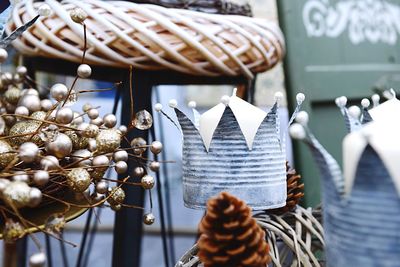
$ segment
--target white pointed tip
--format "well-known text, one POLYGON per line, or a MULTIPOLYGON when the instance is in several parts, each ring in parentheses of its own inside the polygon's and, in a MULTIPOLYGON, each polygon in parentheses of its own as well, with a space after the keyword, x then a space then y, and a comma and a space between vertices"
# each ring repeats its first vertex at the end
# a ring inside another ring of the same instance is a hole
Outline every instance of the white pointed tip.
POLYGON ((302 104, 305 99, 305 95, 302 93, 298 93, 296 96, 296 100, 298 104, 298 105, 302 104))
POLYGON ((193 109, 196 108, 197 104, 195 101, 191 101, 188 103, 188 107, 193 109))
POLYGON ((293 139, 302 140, 306 138, 306 133, 304 128, 301 124, 297 123, 295 123, 291 125, 289 129, 289 133, 290 135, 293 139))
POLYGON ((274 98, 276 102, 280 102, 283 98, 283 93, 281 92, 277 92, 274 94, 274 98))
POLYGON ((172 108, 176 108, 178 105, 177 100, 175 99, 171 99, 169 102, 169 106, 172 108))
POLYGON ((354 105, 350 107, 349 106, 348 112, 350 116, 356 119, 360 119, 359 118, 361 114, 361 111, 359 107, 354 105))
POLYGON ((362 99, 361 104, 363 108, 368 108, 370 106, 370 102, 367 98, 363 98, 365 99, 362 99))
POLYGON ((237 96, 237 88, 234 88, 232 94, 232 96, 237 96))
POLYGON ((304 126, 308 124, 309 118, 309 117, 308 113, 304 111, 300 111, 297 115, 295 121, 296 119, 296 122, 304 126))
POLYGON ((221 97, 221 103, 222 103, 227 106, 228 106, 230 101, 230 97, 227 95, 225 95, 221 97))
POLYGON ((377 94, 373 94, 371 98, 374 104, 379 104, 380 98, 381 97, 377 94))
POLYGON ((392 88, 390 88, 390 93, 392 94, 393 98, 396 98, 396 93, 394 89, 392 88))
POLYGON ((347 104, 347 97, 343 96, 336 98, 335 101, 336 105, 341 108, 345 107, 347 104))
POLYGON ((161 111, 163 106, 162 105, 161 103, 156 103, 154 106, 154 108, 156 112, 160 112, 161 111))

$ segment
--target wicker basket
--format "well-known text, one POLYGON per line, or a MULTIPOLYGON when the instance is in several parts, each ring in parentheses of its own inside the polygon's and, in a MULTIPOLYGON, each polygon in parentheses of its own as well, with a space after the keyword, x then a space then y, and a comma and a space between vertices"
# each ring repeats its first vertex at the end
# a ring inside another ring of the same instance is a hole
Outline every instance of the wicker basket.
MULTIPOLYGON (((121 67, 130 67, 150 70, 169 69, 194 75, 211 76, 245 76, 251 79, 254 73, 263 72, 273 67, 282 59, 284 52, 284 38, 276 24, 263 20, 241 16, 215 15, 179 9, 169 9, 154 5, 144 5, 121 1, 109 2, 94 0, 79 1, 75 0, 66 0, 60 3, 54 0, 45 1, 54 12, 50 17, 40 19, 21 37, 12 43, 22 54, 58 58, 76 62, 81 62, 83 38, 83 27, 70 19, 69 12, 76 7, 82 8, 90 16, 86 19, 88 46, 85 62, 95 65, 121 67)), ((27 0, 13 11, 13 24, 8 25, 7 32, 9 33, 36 15, 36 9, 44 3, 27 0)))
POLYGON ((232 3, 231 1, 223 0, 134 0, 133 2, 137 3, 152 4, 159 5, 168 8, 176 8, 185 9, 207 13, 212 14, 221 14, 240 15, 252 17, 252 12, 251 7, 248 3, 243 5, 232 3))
MULTIPOLYGON (((298 206, 295 211, 287 213, 281 216, 269 216, 264 213, 255 216, 260 226, 265 230, 270 249, 271 262, 270 267, 289 267, 293 266, 306 267, 320 267, 325 266, 324 261, 319 258, 324 250, 324 236, 321 221, 321 209, 316 209, 312 211, 298 206)), ((197 257, 198 247, 195 245, 181 257, 175 267, 198 267, 203 266, 197 257)))

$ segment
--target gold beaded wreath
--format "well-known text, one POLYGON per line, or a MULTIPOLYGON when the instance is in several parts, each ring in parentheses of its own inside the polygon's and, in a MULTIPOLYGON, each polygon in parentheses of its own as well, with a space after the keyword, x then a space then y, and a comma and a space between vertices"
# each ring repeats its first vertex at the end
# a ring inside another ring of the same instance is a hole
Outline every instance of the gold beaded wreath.
MULTIPOLYGON (((266 71, 276 65, 284 55, 284 38, 278 26, 266 20, 241 16, 209 14, 179 9, 170 9, 155 5, 139 4, 122 1, 113 1, 87 0, 83 1, 67 0, 60 3, 54 0, 45 0, 52 10, 52 14, 45 18, 40 18, 35 25, 14 42, 14 46, 23 54, 64 59, 69 61, 80 62, 82 49, 83 29, 73 22, 69 14, 77 6, 89 14, 86 20, 88 45, 86 60, 89 64, 106 66, 127 67, 131 65, 135 68, 151 70, 168 69, 195 75, 212 76, 235 76, 242 75, 253 79, 253 74, 266 71)), ((15 8, 12 17, 13 22, 6 27, 8 33, 36 16, 37 10, 43 3, 29 0, 15 8)))

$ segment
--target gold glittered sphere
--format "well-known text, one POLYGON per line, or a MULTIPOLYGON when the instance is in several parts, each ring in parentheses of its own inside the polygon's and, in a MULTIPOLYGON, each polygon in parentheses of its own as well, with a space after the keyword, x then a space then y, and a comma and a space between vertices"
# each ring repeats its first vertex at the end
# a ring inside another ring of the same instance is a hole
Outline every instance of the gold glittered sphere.
POLYGON ((17 104, 21 96, 21 90, 15 87, 13 87, 9 89, 4 93, 4 97, 7 102, 15 105, 17 104))
POLYGON ((110 196, 107 200, 111 206, 115 206, 119 204, 122 204, 125 199, 125 193, 122 188, 118 187, 113 187, 110 191, 110 196))
POLYGON ((73 191, 78 192, 84 192, 89 186, 91 182, 90 176, 89 172, 85 169, 81 168, 75 168, 70 171, 67 175, 67 183, 68 185, 73 191))
POLYGON ((5 168, 6 167, 12 162, 16 155, 13 151, 12 147, 6 141, 0 140, 0 170, 5 168))
POLYGON ((155 217, 152 213, 148 213, 144 215, 143 218, 143 222, 147 225, 152 225, 155 221, 155 217))
POLYGON ((47 114, 46 112, 42 111, 35 111, 37 112, 33 112, 30 117, 34 119, 40 120, 44 120, 46 118, 47 114))
POLYGON ((113 152, 120 146, 121 140, 121 133, 116 129, 102 129, 98 134, 96 138, 97 151, 101 153, 109 153, 113 152))
POLYGON ((21 224, 21 223, 13 221, 11 218, 10 220, 6 221, 5 226, 3 230, 3 240, 7 243, 13 243, 24 236, 26 232, 25 231, 24 227, 21 224))
POLYGON ((31 120, 26 120, 28 121, 21 121, 12 126, 9 132, 10 137, 11 136, 16 136, 10 139, 11 144, 15 146, 18 146, 25 142, 29 141, 34 143, 39 146, 42 144, 42 141, 36 132, 41 124, 40 122, 31 120))
POLYGON ((30 197, 30 193, 31 189, 27 184, 27 183, 20 181, 13 181, 6 185, 6 186, 3 191, 3 198, 8 205, 12 207, 21 208, 27 206, 30 202, 31 198, 30 197))
POLYGON ((84 137, 80 137, 75 131, 66 131, 65 133, 71 140, 73 145, 73 149, 76 150, 84 149, 87 148, 88 144, 88 138, 84 137))
POLYGON ((144 175, 146 176, 143 176, 141 180, 141 184, 144 189, 151 189, 153 188, 155 184, 155 180, 154 177, 149 175, 144 175))

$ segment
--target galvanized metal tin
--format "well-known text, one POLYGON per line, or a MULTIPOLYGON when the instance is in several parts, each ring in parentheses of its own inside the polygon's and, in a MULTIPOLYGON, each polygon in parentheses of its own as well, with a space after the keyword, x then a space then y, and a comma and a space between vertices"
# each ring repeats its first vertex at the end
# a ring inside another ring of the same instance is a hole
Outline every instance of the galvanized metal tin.
POLYGON ((359 162, 353 187, 349 195, 343 195, 343 178, 336 162, 315 139, 312 135, 309 135, 307 142, 312 149, 315 158, 320 168, 322 176, 323 198, 323 205, 324 211, 323 218, 326 243, 326 251, 327 263, 329 267, 357 266, 368 267, 400 267, 400 199, 392 179, 378 155, 371 146, 367 146, 359 162))
POLYGON ((253 144, 253 149, 249 151, 244 137, 237 121, 230 108, 226 107, 225 111, 213 136, 209 152, 206 151, 203 141, 198 131, 191 121, 179 110, 175 109, 183 134, 183 185, 184 203, 186 207, 197 209, 205 209, 207 201, 210 197, 214 196, 223 191, 227 191, 244 201, 255 210, 270 209, 284 206, 286 202, 286 180, 285 157, 280 144, 276 123, 277 123, 276 104, 266 117, 259 128, 253 144))

